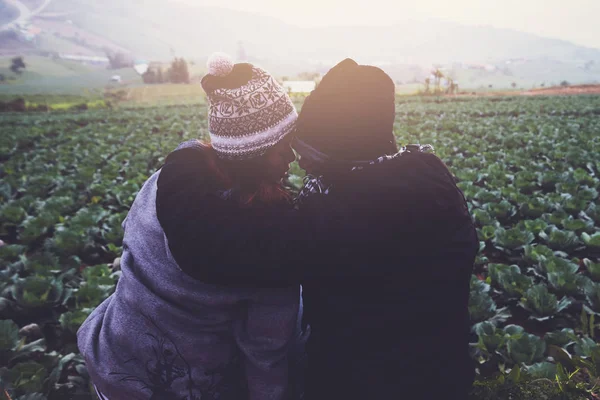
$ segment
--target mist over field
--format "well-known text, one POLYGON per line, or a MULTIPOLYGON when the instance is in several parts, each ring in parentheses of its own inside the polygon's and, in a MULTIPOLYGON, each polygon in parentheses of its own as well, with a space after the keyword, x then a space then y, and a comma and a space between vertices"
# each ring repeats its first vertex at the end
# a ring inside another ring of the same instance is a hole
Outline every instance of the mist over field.
MULTIPOLYGON (((0 57, 19 55, 48 57, 64 55, 106 58, 107 52, 121 52, 133 60, 148 62, 169 62, 174 57, 182 57, 196 64, 195 74, 201 76, 207 58, 213 51, 224 51, 236 58, 258 63, 280 77, 292 77, 303 72, 325 73, 331 66, 349 56, 362 63, 380 65, 399 84, 418 84, 428 77, 432 69, 441 68, 464 88, 510 88, 513 84, 528 89, 537 86, 557 85, 564 81, 575 84, 600 82, 600 50, 559 38, 539 35, 483 24, 454 22, 447 19, 411 16, 406 7, 393 16, 386 15, 384 23, 367 22, 352 25, 354 18, 346 24, 331 14, 332 25, 326 26, 327 18, 316 9, 311 15, 318 24, 311 24, 311 18, 301 4, 287 9, 279 8, 279 17, 265 15, 270 9, 266 6, 254 12, 230 9, 188 0, 115 1, 33 0, 0 0, 5 21, 17 14, 15 4, 28 5, 34 10, 28 19, 4 28, 0 34, 0 57), (296 13, 305 17, 291 17, 296 13)), ((62 66, 40 66, 34 61, 29 71, 38 74, 30 77, 42 87, 54 85, 44 80, 47 76, 58 78, 62 76, 75 76, 74 84, 82 80, 96 86, 110 77, 109 73, 100 73, 86 61, 84 71, 76 71, 72 59, 60 59, 72 71, 58 72, 62 66)), ((516 9, 510 16, 518 21, 521 12, 516 9)))

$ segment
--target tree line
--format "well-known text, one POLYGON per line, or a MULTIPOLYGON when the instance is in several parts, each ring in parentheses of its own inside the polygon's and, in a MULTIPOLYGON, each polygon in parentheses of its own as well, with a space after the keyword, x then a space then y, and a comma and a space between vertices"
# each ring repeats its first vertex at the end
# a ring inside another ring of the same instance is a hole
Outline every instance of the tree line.
POLYGON ((159 66, 150 67, 142 76, 144 83, 152 84, 169 83, 181 83, 190 84, 190 74, 187 62, 182 58, 175 58, 168 69, 164 70, 159 66))
POLYGON ((425 78, 424 85, 424 94, 457 94, 459 90, 458 82, 457 84, 453 78, 444 75, 442 71, 438 68, 437 68, 431 72, 431 77, 425 78), (441 80, 446 77, 447 85, 446 89, 441 88, 441 80), (431 78, 433 76, 433 83, 431 78))
MULTIPOLYGON (((191 79, 188 64, 184 58, 175 58, 171 63, 170 67, 164 70, 161 66, 151 65, 147 71, 142 76, 144 83, 152 84, 167 83, 184 83, 189 84, 191 79)), ((109 69, 116 69, 129 68, 134 66, 133 56, 120 52, 114 52, 106 49, 106 55, 109 61, 109 69)))

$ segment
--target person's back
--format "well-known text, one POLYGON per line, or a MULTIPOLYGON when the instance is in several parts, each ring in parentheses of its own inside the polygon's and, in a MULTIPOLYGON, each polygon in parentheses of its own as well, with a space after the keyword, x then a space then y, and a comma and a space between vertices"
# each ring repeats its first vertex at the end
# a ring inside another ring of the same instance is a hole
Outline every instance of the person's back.
POLYGON ((329 262, 352 271, 363 271, 354 278, 347 277, 304 281, 305 317, 311 326, 311 336, 307 346, 309 365, 307 381, 307 399, 325 399, 337 397, 346 399, 385 398, 430 399, 439 394, 454 400, 471 385, 474 373, 468 354, 469 326, 468 307, 469 281, 477 240, 464 200, 444 165, 434 155, 408 152, 348 174, 340 182, 327 182, 327 197, 319 201, 319 213, 324 220, 319 226, 317 239, 323 255, 331 249, 329 262), (384 264, 389 273, 378 273, 384 264))

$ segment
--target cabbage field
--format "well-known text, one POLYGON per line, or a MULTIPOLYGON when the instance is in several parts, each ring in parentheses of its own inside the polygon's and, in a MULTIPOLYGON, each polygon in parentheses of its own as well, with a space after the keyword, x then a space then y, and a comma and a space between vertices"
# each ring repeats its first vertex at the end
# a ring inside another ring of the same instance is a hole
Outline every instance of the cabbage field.
MULTIPOLYGON (((473 324, 472 354, 478 375, 472 399, 519 398, 530 388, 543 383, 553 394, 521 398, 593 398, 600 375, 600 276, 600 207, 597 203, 600 180, 600 96, 567 97, 398 98, 395 130, 399 143, 431 144, 457 177, 477 225, 481 248, 472 277, 469 309, 473 324)), ((141 186, 181 141, 207 136, 206 106, 176 106, 169 107, 54 113, 0 113, 0 239, 5 243, 0 249, 0 400, 92 399, 86 367, 77 349, 75 333, 90 312, 113 292, 120 275, 119 262, 123 232, 120 225, 141 186)), ((289 180, 293 186, 302 182, 296 165, 289 180)))

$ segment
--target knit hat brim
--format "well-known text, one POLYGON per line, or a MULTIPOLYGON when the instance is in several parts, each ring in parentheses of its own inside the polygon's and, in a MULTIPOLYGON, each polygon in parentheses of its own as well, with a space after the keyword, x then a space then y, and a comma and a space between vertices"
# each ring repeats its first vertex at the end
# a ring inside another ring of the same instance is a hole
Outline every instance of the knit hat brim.
POLYGON ((230 159, 247 159, 263 155, 267 150, 275 145, 287 135, 293 131, 298 117, 297 111, 293 108, 285 117, 274 125, 262 131, 240 136, 224 136, 213 133, 209 131, 212 146, 216 150, 220 157, 230 159))

